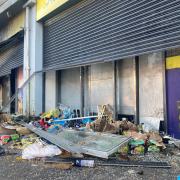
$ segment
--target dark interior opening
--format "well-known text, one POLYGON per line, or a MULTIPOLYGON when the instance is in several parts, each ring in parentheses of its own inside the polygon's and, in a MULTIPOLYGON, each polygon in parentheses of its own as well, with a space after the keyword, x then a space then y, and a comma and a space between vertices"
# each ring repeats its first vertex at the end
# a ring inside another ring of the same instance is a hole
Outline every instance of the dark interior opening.
MULTIPOLYGON (((16 69, 14 69, 11 71, 10 80, 10 98, 15 94, 16 88, 16 69)), ((15 105, 16 107, 15 103, 16 105, 15 101, 15 99, 11 104, 10 109, 10 113, 15 113, 16 110, 15 105)))

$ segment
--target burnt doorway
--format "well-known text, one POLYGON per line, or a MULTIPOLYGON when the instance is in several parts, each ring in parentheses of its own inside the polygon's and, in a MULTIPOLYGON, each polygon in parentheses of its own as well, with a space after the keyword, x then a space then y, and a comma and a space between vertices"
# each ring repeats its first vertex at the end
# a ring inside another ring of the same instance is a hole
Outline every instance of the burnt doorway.
MULTIPOLYGON (((10 79, 10 98, 15 94, 16 88, 16 69, 12 69, 14 70, 11 70, 10 79)), ((15 99, 11 104, 10 109, 10 113, 15 113, 16 109, 16 104, 15 99)))

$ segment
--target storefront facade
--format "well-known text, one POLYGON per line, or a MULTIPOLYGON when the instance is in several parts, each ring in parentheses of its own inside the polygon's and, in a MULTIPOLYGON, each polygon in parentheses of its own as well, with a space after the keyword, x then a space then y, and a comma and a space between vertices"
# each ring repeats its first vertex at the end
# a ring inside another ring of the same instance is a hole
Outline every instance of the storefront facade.
MULTIPOLYGON (((173 135, 179 133, 179 129, 174 134, 173 130, 168 129, 166 125, 171 123, 170 119, 174 118, 175 127, 177 123, 178 116, 170 117, 168 114, 174 113, 170 109, 170 90, 168 90, 167 84, 171 84, 172 79, 168 79, 170 71, 166 65, 166 60, 169 56, 167 55, 170 49, 174 49, 180 46, 179 20, 180 6, 180 1, 129 1, 123 0, 111 1, 89 0, 70 1, 64 0, 47 1, 37 0, 37 3, 29 2, 25 4, 26 16, 24 32, 24 47, 23 70, 23 80, 31 79, 27 89, 23 91, 23 113, 27 114, 35 114, 55 108, 61 103, 69 106, 73 109, 79 109, 81 115, 86 115, 97 114, 97 105, 109 104, 114 108, 114 119, 127 118, 137 123, 145 123, 148 127, 158 130, 160 121, 163 120, 167 129, 173 135)), ((174 107, 177 107, 178 96, 176 96, 176 104, 173 100, 174 107)), ((172 53, 170 57, 175 56, 172 53)))
POLYGON ((24 57, 24 32, 25 12, 19 7, 23 7, 23 2, 22 2, 15 4, 15 2, 12 6, 8 7, 8 2, 4 2, 0 7, 0 9, 4 7, 5 11, 1 13, 0 18, 1 23, 0 32, 0 88, 0 103, 1 109, 5 112, 16 113, 14 112, 22 113, 22 108, 20 108, 20 106, 22 107, 22 96, 21 94, 21 99, 19 95, 18 93, 19 98, 15 98, 11 103, 9 103, 11 98, 12 97, 23 82, 23 73, 22 73, 24 57), (13 10, 14 13, 12 13, 12 8, 13 10), (9 16, 7 15, 9 12, 9 16), (13 8, 14 5, 14 10, 13 8))
POLYGON ((20 100, 22 105, 22 98, 15 99, 12 103, 7 106, 8 103, 11 97, 15 94, 16 90, 23 81, 22 76, 23 76, 22 71, 20 72, 23 66, 23 58, 24 48, 23 39, 23 35, 16 35, 19 37, 13 37, 14 41, 9 42, 8 45, 4 45, 1 52, 0 53, 0 69, 1 89, 1 107, 8 106, 2 111, 14 113, 17 112, 22 113, 22 108, 20 111, 20 107, 17 106, 17 103, 20 104, 20 100))
POLYGON ((180 45, 177 39, 179 37, 177 23, 177 8, 179 4, 170 1, 164 2, 154 2, 144 1, 135 2, 117 1, 111 2, 93 1, 90 0, 86 1, 82 1, 71 7, 49 18, 47 17, 44 22, 44 31, 43 52, 44 56, 43 61, 43 67, 45 70, 60 71, 60 75, 54 74, 56 80, 60 78, 61 80, 56 81, 54 89, 56 90, 56 102, 53 104, 64 103, 75 108, 81 109, 82 114, 97 113, 96 107, 100 104, 110 104, 115 110, 116 118, 127 117, 133 118, 137 122, 148 124, 155 129, 158 129, 158 125, 160 121, 166 119, 166 102, 165 75, 165 51, 170 48, 180 45))

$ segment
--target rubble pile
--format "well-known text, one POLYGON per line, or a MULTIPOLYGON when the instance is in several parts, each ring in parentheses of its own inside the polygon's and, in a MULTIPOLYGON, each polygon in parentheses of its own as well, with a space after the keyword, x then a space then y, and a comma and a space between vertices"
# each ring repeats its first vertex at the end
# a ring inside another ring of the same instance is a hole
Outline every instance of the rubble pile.
MULTIPOLYGON (((67 167, 72 168, 72 165, 93 167, 95 166, 95 162, 92 157, 96 157, 108 159, 111 157, 126 157, 136 155, 146 155, 146 153, 159 153, 166 149, 163 139, 158 132, 145 132, 142 125, 137 125, 127 120, 118 121, 113 118, 113 108, 109 105, 98 106, 98 112, 97 116, 80 117, 79 111, 75 111, 64 105, 60 105, 59 108, 43 113, 38 117, 32 117, 28 120, 22 116, 9 116, 1 115, 2 120, 0 126, 0 143, 2 147, 8 144, 11 149, 19 150, 21 153, 21 158, 30 160, 31 159, 53 157, 59 157, 63 159, 62 164, 53 166, 61 167, 67 170, 67 167)), ((177 144, 178 144, 179 140, 173 141, 172 137, 171 140, 177 144)))

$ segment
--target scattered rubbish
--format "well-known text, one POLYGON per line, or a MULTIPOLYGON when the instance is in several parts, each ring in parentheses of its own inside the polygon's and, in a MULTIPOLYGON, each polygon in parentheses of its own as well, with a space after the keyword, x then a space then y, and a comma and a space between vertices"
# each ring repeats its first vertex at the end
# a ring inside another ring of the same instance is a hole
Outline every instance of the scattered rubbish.
POLYGON ((129 136, 133 138, 135 140, 144 140, 144 142, 147 138, 147 134, 145 132, 144 134, 142 133, 136 132, 138 131, 134 131, 128 130, 130 131, 123 131, 123 133, 125 136, 129 136))
MULTIPOLYGON (((171 166, 168 162, 152 161, 138 161, 134 160, 132 161, 118 160, 117 158, 101 159, 101 160, 97 158, 89 157, 90 158, 78 159, 79 162, 84 160, 88 162, 90 161, 92 165, 93 163, 95 167, 96 166, 111 166, 128 167, 138 167, 160 168, 171 168, 171 166)), ((77 159, 71 158, 66 158, 65 160, 57 158, 48 158, 44 161, 47 162, 56 163, 61 162, 65 162, 63 161, 70 162, 76 162, 77 159)))
POLYGON ((23 122, 18 122, 22 125, 26 127, 33 132, 38 135, 42 138, 43 138, 49 141, 53 144, 54 144, 63 149, 69 152, 78 153, 79 153, 80 150, 79 149, 77 146, 72 146, 72 144, 70 144, 70 142, 62 138, 56 134, 49 133, 41 129, 35 127, 34 125, 25 123, 23 122))
POLYGON ((1 114, 0 113, 0 118, 2 123, 5 122, 13 124, 11 123, 13 123, 12 119, 12 115, 5 113, 1 114))
POLYGON ((130 169, 129 171, 128 169, 128 174, 135 174, 135 170, 130 169))
POLYGON ((131 149, 131 154, 140 155, 144 154, 145 153, 145 149, 143 145, 140 145, 136 147, 132 150, 131 149))
POLYGON ((28 146, 23 150, 22 154, 22 158, 25 159, 32 159, 40 157, 51 157, 56 155, 60 155, 62 153, 60 149, 56 146, 52 145, 44 145, 43 143, 39 142, 37 143, 35 143, 28 146))
POLYGON ((163 143, 165 144, 169 144, 169 140, 172 138, 168 136, 165 136, 161 139, 163 139, 163 143))
POLYGON ((97 119, 93 122, 89 123, 87 126, 94 131, 99 132, 107 132, 117 134, 122 134, 124 130, 125 131, 130 130, 134 131, 138 131, 138 127, 134 124, 126 120, 118 121, 113 120, 113 110, 111 106, 109 105, 104 105, 102 106, 98 106, 98 115, 97 119))
POLYGON ((77 153, 81 153, 95 156, 103 158, 108 158, 108 156, 116 152, 119 148, 121 146, 130 140, 131 138, 118 135, 109 134, 101 133, 79 131, 67 129, 64 129, 56 134, 52 134, 45 131, 37 128, 32 125, 24 123, 20 124, 23 125, 28 128, 41 137, 45 138, 46 139, 52 143, 67 151, 77 153))
POLYGON ((82 123, 85 124, 93 122, 93 119, 99 117, 97 116, 87 116, 83 117, 79 117, 66 119, 56 119, 50 120, 51 124, 59 124, 63 126, 65 125, 67 121, 68 121, 82 120, 82 123))
POLYGON ((95 163, 94 160, 76 160, 75 163, 76 166, 81 167, 95 167, 95 163))
POLYGON ((10 141, 11 137, 12 136, 7 135, 3 135, 1 136, 0 137, 0 145, 2 145, 6 144, 10 141))
POLYGON ((104 132, 115 133, 119 132, 119 127, 117 121, 113 121, 113 114, 112 109, 110 105, 105 105, 101 106, 98 106, 98 118, 93 122, 87 125, 89 126, 86 126, 96 132, 104 132))
POLYGON ((155 145, 150 145, 148 148, 148 152, 159 152, 161 150, 155 145))
POLYGON ((166 148, 163 142, 162 138, 158 133, 154 132, 150 132, 149 134, 148 132, 149 139, 152 144, 152 141, 154 141, 154 143, 156 146, 161 148, 164 149, 166 148))
POLYGON ((53 117, 54 118, 58 118, 60 114, 60 110, 58 109, 54 109, 56 110, 51 110, 42 114, 41 117, 42 119, 47 118, 48 118, 48 119, 53 117))
POLYGON ((122 131, 136 131, 137 133, 138 129, 140 132, 142 128, 140 129, 141 128, 137 129, 139 128, 134 124, 131 122, 127 120, 124 120, 120 121, 120 127, 122 131))
POLYGON ((8 129, 0 125, 0 135, 7 135, 16 134, 16 130, 10 129, 8 129))
MULTIPOLYGON (((115 121, 113 114, 114 111, 110 105, 104 105, 98 106, 98 114, 81 117, 81 113, 79 109, 72 109, 65 105, 59 104, 61 105, 57 108, 48 112, 43 113, 38 117, 32 117, 28 119, 22 119, 24 115, 9 117, 4 117, 5 121, 0 126, 0 143, 6 147, 5 144, 11 141, 11 148, 18 150, 22 150, 22 157, 16 156, 17 161, 24 160, 43 161, 45 168, 70 169, 74 166, 81 167, 111 166, 128 167, 168 168, 171 168, 170 164, 166 162, 146 161, 142 160, 137 162, 134 157, 145 157, 146 153, 150 153, 154 155, 161 152, 166 152, 164 143, 168 146, 169 144, 173 144, 180 149, 180 140, 164 135, 154 131, 149 131, 149 128, 146 128, 146 124, 137 125, 124 118, 120 121, 115 121)), ((141 175, 145 174, 142 169, 137 172, 132 172, 141 175)), ((0 154, 6 154, 4 148, 0 148, 0 154)))
POLYGON ((129 141, 129 147, 128 152, 132 153, 130 154, 139 155, 144 154, 145 150, 144 146, 145 144, 144 140, 139 140, 131 139, 133 140, 129 141))
POLYGON ((15 141, 19 140, 20 136, 17 134, 12 134, 14 135, 10 135, 10 136, 13 141, 15 141))
POLYGON ((25 127, 20 127, 16 128, 17 133, 21 135, 27 135, 31 134, 31 131, 25 127))
POLYGON ((180 140, 179 139, 171 138, 169 141, 170 144, 174 144, 176 147, 180 149, 180 140))
POLYGON ((27 135, 23 137, 21 137, 20 141, 16 142, 14 142, 11 146, 12 149, 24 149, 31 144, 35 143, 39 138, 34 134, 29 134, 31 135, 27 135))
POLYGON ((46 129, 44 130, 49 129, 49 126, 54 125, 59 125, 66 128, 80 128, 85 127, 86 124, 92 122, 98 116, 93 116, 81 117, 80 118, 81 114, 79 109, 73 109, 75 110, 69 109, 71 108, 65 105, 61 104, 60 104, 58 108, 45 112, 40 115, 39 121, 33 122, 32 124, 36 127, 46 129))
POLYGON ((126 145, 121 146, 118 151, 121 155, 127 155, 129 152, 129 145, 128 144, 124 144, 126 145))
POLYGON ((140 145, 144 145, 144 140, 133 140, 135 139, 132 140, 128 143, 132 146, 136 146, 135 147, 140 145))
POLYGON ((127 136, 131 136, 133 140, 132 140, 129 142, 130 148, 132 154, 141 154, 149 152, 157 152, 161 151, 161 150, 166 148, 166 146, 164 145, 162 137, 157 133, 155 132, 150 132, 146 133, 141 131, 142 132, 133 131, 127 130, 129 131, 124 131, 124 135, 127 136))
POLYGON ((137 172, 137 174, 142 175, 145 173, 143 172, 145 171, 141 170, 137 172))
POLYGON ((72 168, 74 164, 71 162, 45 162, 45 165, 43 165, 47 168, 53 168, 57 169, 66 170, 72 169, 72 168))
POLYGON ((73 114, 73 113, 70 108, 69 106, 63 104, 59 104, 58 108, 60 112, 59 118, 60 116, 61 119, 65 119, 72 118, 73 114))

